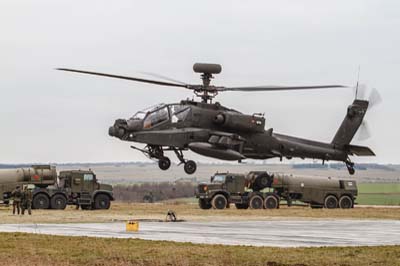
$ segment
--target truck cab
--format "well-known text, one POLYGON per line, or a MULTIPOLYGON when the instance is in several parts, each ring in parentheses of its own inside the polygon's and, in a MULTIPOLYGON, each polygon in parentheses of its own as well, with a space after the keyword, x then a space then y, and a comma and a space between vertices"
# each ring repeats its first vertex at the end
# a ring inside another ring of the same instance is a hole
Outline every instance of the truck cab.
POLYGON ((110 201, 114 200, 112 190, 113 190, 111 185, 103 184, 99 183, 94 172, 90 170, 75 170, 61 171, 59 174, 58 183, 58 187, 61 187, 65 190, 68 197, 67 200, 69 204, 73 204, 79 206, 83 209, 109 209, 110 205, 110 201))

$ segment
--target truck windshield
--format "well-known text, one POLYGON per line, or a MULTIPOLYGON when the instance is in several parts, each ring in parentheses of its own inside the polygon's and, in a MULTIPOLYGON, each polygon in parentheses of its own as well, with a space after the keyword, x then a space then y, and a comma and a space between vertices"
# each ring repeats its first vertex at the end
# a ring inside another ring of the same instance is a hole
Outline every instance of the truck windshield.
POLYGON ((213 178, 212 182, 215 183, 224 183, 225 181, 225 175, 215 175, 213 178))

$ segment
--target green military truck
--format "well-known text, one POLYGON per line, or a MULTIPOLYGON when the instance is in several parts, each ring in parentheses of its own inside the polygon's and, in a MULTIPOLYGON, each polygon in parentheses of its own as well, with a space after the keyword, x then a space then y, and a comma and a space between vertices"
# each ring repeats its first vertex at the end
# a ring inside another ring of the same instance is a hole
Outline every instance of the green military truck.
POLYGON ((36 165, 28 168, 4 169, 0 169, 0 200, 7 205, 11 199, 11 193, 17 185, 21 186, 26 185, 33 186, 33 193, 32 208, 37 209, 65 209, 67 205, 75 205, 84 209, 110 209, 110 203, 113 199, 112 185, 101 184, 97 181, 96 176, 91 170, 75 170, 61 171, 57 177, 56 167, 48 165, 36 165))
POLYGON ((286 200, 290 207, 293 200, 309 203, 312 208, 318 207, 319 208, 352 208, 357 195, 357 186, 355 181, 351 180, 342 180, 318 177, 298 177, 290 175, 278 174, 271 174, 261 171, 255 171, 246 174, 218 173, 211 177, 210 183, 200 183, 196 191, 196 196, 199 200, 199 206, 203 209, 223 209, 229 207, 231 203, 235 204, 236 208, 241 209, 245 209, 249 208, 254 209, 274 209, 278 208, 281 200, 286 200))
POLYGON ((271 191, 264 191, 272 186, 273 177, 266 172, 251 172, 247 174, 218 173, 211 177, 211 183, 199 183, 196 193, 196 197, 199 198, 199 206, 203 209, 208 209, 212 208, 217 209, 223 209, 227 207, 232 203, 239 209, 248 209, 246 208, 259 209, 265 208, 272 209, 279 208, 279 203, 280 199, 278 194, 276 194, 271 188, 271 191))

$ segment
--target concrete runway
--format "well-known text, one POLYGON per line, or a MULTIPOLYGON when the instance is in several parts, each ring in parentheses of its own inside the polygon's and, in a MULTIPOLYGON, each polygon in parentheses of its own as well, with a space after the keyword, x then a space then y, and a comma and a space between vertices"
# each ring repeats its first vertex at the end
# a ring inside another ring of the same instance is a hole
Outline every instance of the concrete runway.
POLYGON ((275 220, 271 221, 239 221, 217 222, 179 222, 175 223, 157 222, 139 222, 139 232, 134 233, 125 231, 125 223, 104 223, 70 224, 0 224, 0 232, 22 232, 55 235, 124 238, 136 238, 150 240, 160 240, 212 244, 237 245, 288 247, 348 246, 400 245, 400 221, 394 220, 305 220, 298 221, 285 220, 275 220))

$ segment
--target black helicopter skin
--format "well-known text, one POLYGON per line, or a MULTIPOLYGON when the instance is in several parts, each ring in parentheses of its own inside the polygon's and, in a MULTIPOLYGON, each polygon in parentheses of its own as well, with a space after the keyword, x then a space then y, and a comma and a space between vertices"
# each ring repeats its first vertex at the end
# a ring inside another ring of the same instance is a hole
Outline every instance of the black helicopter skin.
POLYGON ((131 147, 141 151, 151 158, 158 160, 160 168, 164 170, 169 169, 171 162, 164 152, 173 151, 184 165, 186 173, 193 174, 196 170, 196 163, 183 157, 183 151, 190 150, 202 155, 223 160, 241 161, 246 159, 295 158, 306 158, 319 159, 325 161, 341 161, 345 163, 351 175, 355 173, 354 164, 349 157, 353 155, 362 156, 372 156, 376 155, 368 147, 356 146, 350 144, 362 122, 368 108, 369 101, 356 99, 348 108, 343 121, 330 143, 326 143, 279 134, 274 132, 272 128, 265 128, 265 118, 259 114, 247 115, 223 106, 217 102, 212 104, 212 100, 219 92, 228 91, 262 91, 324 89, 340 87, 345 87, 340 85, 304 86, 279 86, 237 87, 231 88, 211 86, 210 81, 213 75, 221 72, 221 66, 213 64, 195 64, 194 68, 195 72, 202 73, 203 85, 189 85, 178 81, 167 82, 72 69, 58 69, 60 70, 130 80, 158 85, 182 87, 193 90, 197 96, 202 98, 201 102, 186 100, 176 104, 161 104, 145 111, 137 112, 131 119, 117 119, 109 129, 109 135, 127 141, 147 144, 142 150, 133 146, 131 147))

